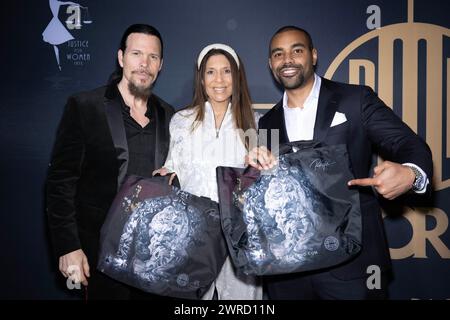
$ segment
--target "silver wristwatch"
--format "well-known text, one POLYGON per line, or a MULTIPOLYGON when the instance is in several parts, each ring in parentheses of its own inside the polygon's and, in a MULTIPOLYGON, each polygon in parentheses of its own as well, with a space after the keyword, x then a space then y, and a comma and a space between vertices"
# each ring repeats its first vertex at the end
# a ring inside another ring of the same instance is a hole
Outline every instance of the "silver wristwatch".
POLYGON ((412 191, 420 191, 423 187, 424 177, 420 171, 415 167, 410 165, 404 165, 406 166, 410 168, 411 168, 415 175, 415 178, 412 187, 412 191))

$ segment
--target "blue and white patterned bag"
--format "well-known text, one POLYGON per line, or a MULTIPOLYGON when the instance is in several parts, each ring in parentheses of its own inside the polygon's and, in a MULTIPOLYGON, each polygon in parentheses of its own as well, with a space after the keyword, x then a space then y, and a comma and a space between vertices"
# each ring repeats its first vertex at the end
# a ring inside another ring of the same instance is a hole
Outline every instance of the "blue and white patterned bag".
POLYGON ((217 171, 222 227, 233 263, 240 271, 250 275, 265 275, 282 274, 321 269, 339 264, 349 260, 359 252, 361 247, 361 217, 358 191, 349 189, 346 182, 353 178, 349 166, 349 162, 345 145, 323 146, 310 142, 292 142, 280 147, 279 164, 273 171, 263 175, 257 170, 252 168, 242 169, 218 166, 217 171))
POLYGON ((187 299, 200 299, 218 275, 227 255, 226 247, 221 231, 218 204, 208 198, 198 197, 168 185, 167 180, 161 177, 145 178, 130 175, 122 186, 112 205, 101 231, 100 252, 98 269, 112 278, 154 294, 187 299))

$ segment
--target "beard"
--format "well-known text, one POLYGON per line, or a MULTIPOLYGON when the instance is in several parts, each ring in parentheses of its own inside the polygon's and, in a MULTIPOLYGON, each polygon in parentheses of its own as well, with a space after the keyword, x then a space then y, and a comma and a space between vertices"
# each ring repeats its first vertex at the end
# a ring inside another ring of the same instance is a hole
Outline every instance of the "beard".
POLYGON ((291 64, 289 65, 283 65, 276 69, 276 73, 275 74, 277 81, 281 83, 285 89, 291 90, 292 89, 296 89, 302 87, 305 83, 310 77, 312 73, 310 74, 306 74, 304 67, 300 64, 294 65, 295 64, 291 64), (283 69, 285 69, 286 68, 294 68, 298 69, 298 74, 292 77, 283 77, 281 74, 283 69))
MULTIPOLYGON (((140 85, 136 84, 133 80, 128 82, 128 87, 129 91, 134 97, 145 100, 151 95, 152 81, 150 84, 146 85, 140 85)), ((149 77, 154 78, 153 75, 149 74, 148 73, 149 77)))

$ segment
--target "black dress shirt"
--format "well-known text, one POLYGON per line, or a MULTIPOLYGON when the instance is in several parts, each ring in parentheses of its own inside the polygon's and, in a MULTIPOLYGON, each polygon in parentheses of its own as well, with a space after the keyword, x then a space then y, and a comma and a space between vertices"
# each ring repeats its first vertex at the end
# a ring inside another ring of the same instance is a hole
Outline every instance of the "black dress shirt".
POLYGON ((128 176, 132 174, 147 177, 151 177, 154 170, 159 168, 155 168, 155 139, 156 135, 155 128, 156 130, 153 106, 147 104, 147 110, 145 116, 151 121, 144 127, 143 127, 133 119, 130 113, 130 107, 126 105, 122 98, 122 112, 128 147, 129 159, 127 172, 128 176))

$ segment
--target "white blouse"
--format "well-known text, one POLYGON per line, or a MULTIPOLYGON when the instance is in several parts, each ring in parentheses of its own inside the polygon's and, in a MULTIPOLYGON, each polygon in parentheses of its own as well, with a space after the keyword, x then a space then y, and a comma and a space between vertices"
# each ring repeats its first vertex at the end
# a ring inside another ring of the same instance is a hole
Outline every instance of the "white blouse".
MULTIPOLYGON (((171 172, 175 172, 179 180, 181 189, 195 195, 207 197, 218 202, 218 190, 216 178, 216 166, 245 167, 245 160, 246 150, 238 132, 235 128, 230 103, 220 128, 216 131, 214 114, 211 103, 205 102, 205 119, 192 132, 192 125, 196 116, 196 109, 185 109, 178 112, 172 117, 170 124, 170 146, 167 160, 164 166, 171 172)), ((228 257, 217 278, 203 298, 205 300, 211 300, 216 287, 219 300, 257 300, 262 299, 262 287, 259 280, 252 276, 241 275, 237 277, 229 257, 228 257)), ((261 115, 255 112, 256 125, 261 115)))

